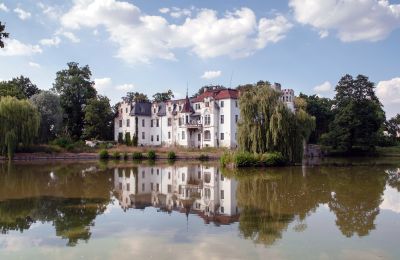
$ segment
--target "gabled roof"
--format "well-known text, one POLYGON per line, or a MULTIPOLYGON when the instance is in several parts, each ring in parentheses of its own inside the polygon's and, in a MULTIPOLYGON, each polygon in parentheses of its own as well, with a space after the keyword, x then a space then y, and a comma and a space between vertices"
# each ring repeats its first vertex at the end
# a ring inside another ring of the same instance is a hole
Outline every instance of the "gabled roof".
POLYGON ((181 111, 179 112, 184 113, 194 113, 194 109, 192 107, 190 103, 190 101, 188 97, 188 95, 186 95, 186 97, 185 102, 181 111))
POLYGON ((239 91, 232 89, 218 89, 214 90, 208 90, 204 92, 197 97, 193 99, 192 100, 193 103, 202 102, 205 98, 212 97, 216 100, 225 99, 237 99, 239 94, 239 91))

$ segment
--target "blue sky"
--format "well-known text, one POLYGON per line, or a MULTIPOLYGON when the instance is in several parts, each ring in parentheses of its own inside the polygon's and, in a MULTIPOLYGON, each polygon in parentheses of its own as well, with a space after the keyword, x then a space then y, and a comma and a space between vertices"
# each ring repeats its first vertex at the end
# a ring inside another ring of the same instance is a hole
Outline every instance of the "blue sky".
POLYGON ((400 1, 374 0, 321 0, 221 1, 87 0, 54 1, 14 0, 0 0, 0 19, 6 26, 11 36, 5 49, 0 50, 0 79, 6 80, 21 74, 27 76, 42 89, 51 88, 57 71, 66 68, 66 63, 71 61, 90 66, 99 93, 107 95, 115 104, 127 91, 141 91, 151 96, 156 92, 172 89, 178 98, 184 96, 188 83, 190 95, 205 84, 221 84, 227 87, 264 80, 281 83, 284 88, 292 88, 297 92, 332 97, 334 87, 341 76, 347 73, 354 75, 365 74, 378 85, 377 92, 389 116, 400 112, 400 1))

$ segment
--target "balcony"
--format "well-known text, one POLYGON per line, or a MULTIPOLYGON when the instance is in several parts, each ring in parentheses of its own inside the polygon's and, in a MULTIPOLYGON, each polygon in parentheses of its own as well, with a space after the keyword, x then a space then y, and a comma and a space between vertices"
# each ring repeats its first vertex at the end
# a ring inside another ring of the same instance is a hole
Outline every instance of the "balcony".
POLYGON ((189 129, 200 129, 202 128, 202 124, 200 120, 190 120, 189 122, 185 122, 182 126, 183 127, 185 127, 189 129))

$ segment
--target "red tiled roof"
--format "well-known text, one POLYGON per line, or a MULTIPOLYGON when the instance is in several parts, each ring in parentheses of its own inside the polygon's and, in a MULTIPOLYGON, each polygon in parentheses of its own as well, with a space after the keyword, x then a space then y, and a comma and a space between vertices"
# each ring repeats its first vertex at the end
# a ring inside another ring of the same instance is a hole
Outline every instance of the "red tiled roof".
POLYGON ((222 99, 229 99, 229 98, 233 99, 237 99, 239 94, 240 93, 236 90, 232 89, 219 89, 215 90, 208 90, 197 97, 191 100, 193 103, 200 102, 201 102, 205 99, 203 98, 212 97, 217 100, 222 99))

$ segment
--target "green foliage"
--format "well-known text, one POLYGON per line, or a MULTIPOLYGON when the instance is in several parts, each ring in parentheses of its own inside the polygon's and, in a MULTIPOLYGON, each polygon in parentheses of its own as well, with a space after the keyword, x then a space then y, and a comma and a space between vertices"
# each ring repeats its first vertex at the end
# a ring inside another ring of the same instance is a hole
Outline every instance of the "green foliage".
POLYGON ((155 160, 157 156, 155 151, 154 150, 150 150, 147 154, 147 158, 150 160, 155 160))
POLYGON ((168 92, 163 92, 154 94, 153 97, 153 101, 156 102, 164 102, 172 99, 173 97, 174 99, 174 95, 172 91, 170 90, 166 91, 168 92))
POLYGON ((73 140, 79 140, 82 136, 85 116, 84 109, 88 104, 90 100, 96 98, 96 90, 94 87, 94 83, 91 79, 91 73, 89 66, 79 67, 79 64, 74 62, 70 62, 67 69, 63 70, 57 72, 55 82, 52 89, 60 95, 60 102, 65 114, 64 124, 68 133, 73 140))
POLYGON ((375 94, 374 89, 374 83, 370 82, 366 76, 359 75, 354 79, 349 75, 344 75, 336 87, 335 103, 336 101, 335 117, 330 127, 330 131, 321 137, 321 139, 325 145, 331 145, 333 149, 337 149, 346 153, 352 152, 355 148, 363 150, 374 150, 379 140, 380 132, 383 127, 385 116, 382 106, 375 94))
POLYGON ((209 160, 209 156, 206 154, 201 154, 198 158, 199 161, 208 161, 209 160))
POLYGON ((132 155, 132 159, 135 160, 142 160, 143 158, 143 156, 141 152, 133 152, 132 155))
POLYGON ((256 154, 248 152, 239 151, 235 153, 225 153, 220 159, 221 165, 224 167, 230 166, 239 168, 246 167, 265 167, 278 166, 282 166, 287 164, 287 160, 285 158, 282 154, 278 152, 274 152, 261 154, 256 154))
POLYGON ((291 112, 280 99, 281 93, 271 88, 268 82, 246 89, 241 95, 239 99, 240 112, 241 118, 238 124, 238 139, 239 149, 244 152, 248 152, 260 154, 277 151, 281 153, 287 160, 293 162, 301 160, 303 151, 303 142, 308 140, 310 134, 315 127, 315 118, 307 114, 304 110, 304 102, 298 102, 295 113, 291 112))
POLYGON ((126 96, 126 98, 129 103, 134 102, 150 102, 149 98, 145 94, 137 92, 128 92, 126 96))
POLYGON ((104 140, 108 140, 112 139, 113 133, 113 113, 110 104, 110 100, 104 96, 98 95, 97 97, 92 99, 88 100, 87 105, 84 109, 84 129, 83 134, 84 138, 89 139, 104 140))
POLYGON ((126 132, 125 135, 125 143, 127 146, 131 146, 132 144, 131 135, 130 137, 130 132, 126 132))
POLYGON ((104 149, 100 151, 99 154, 99 158, 104 160, 109 158, 109 154, 107 150, 105 149, 104 149))
POLYGON ((123 133, 119 132, 121 133, 118 133, 118 142, 119 144, 123 144, 124 142, 123 137, 123 133))
POLYGON ((137 147, 138 145, 138 137, 135 135, 133 135, 132 140, 132 146, 137 147))
POLYGON ((10 96, 15 97, 19 99, 28 99, 32 97, 34 95, 40 93, 40 91, 37 86, 30 81, 30 79, 21 75, 20 77, 15 78, 11 79, 13 80, 0 82, 0 96, 10 96))
POLYGON ((400 143, 400 135, 399 137, 400 131, 400 114, 397 114, 396 116, 392 118, 385 122, 385 129, 387 132, 388 137, 393 145, 395 145, 398 143, 400 143))
POLYGON ((176 155, 175 152, 171 151, 167 153, 169 154, 168 155, 167 154, 168 160, 175 160, 176 159, 176 155))
POLYGON ((40 115, 35 106, 33 106, 28 100, 19 100, 13 97, 1 97, 0 101, 0 152, 3 154, 7 153, 10 159, 12 159, 15 149, 20 142, 24 146, 31 144, 37 136, 40 123, 40 115))
POLYGON ((4 43, 4 39, 9 37, 9 33, 5 32, 5 25, 0 22, 0 48, 4 48, 5 47, 4 43))
POLYGON ((39 132, 38 141, 42 143, 46 143, 55 138, 61 130, 62 124, 63 115, 59 97, 55 94, 49 91, 43 91, 38 94, 33 95, 30 100, 37 108, 41 116, 39 132))
POLYGON ((129 157, 127 152, 124 152, 123 154, 123 158, 124 160, 128 160, 128 156, 129 157))
POLYGON ((118 160, 121 159, 121 155, 120 152, 116 151, 114 153, 113 151, 112 157, 114 160, 118 160))

